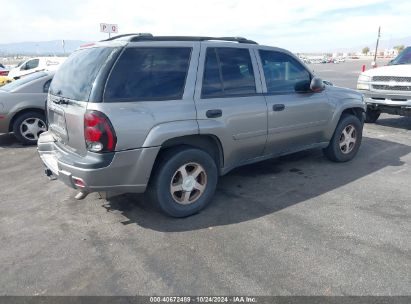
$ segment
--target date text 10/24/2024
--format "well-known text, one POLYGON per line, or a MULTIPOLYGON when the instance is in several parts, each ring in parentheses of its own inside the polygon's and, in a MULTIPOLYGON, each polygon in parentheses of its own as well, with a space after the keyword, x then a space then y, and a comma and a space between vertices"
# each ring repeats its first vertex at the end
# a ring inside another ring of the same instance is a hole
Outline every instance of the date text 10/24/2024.
POLYGON ((155 296, 150 298, 150 303, 257 303, 257 299, 255 297, 241 296, 233 296, 229 297, 225 296, 194 296, 196 297, 184 296, 180 297, 176 296, 155 296))

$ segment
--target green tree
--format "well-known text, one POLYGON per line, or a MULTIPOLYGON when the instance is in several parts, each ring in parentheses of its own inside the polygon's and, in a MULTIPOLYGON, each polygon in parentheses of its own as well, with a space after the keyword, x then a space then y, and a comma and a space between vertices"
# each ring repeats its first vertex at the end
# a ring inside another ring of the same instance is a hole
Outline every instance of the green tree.
POLYGON ((365 55, 368 54, 370 50, 369 47, 365 47, 362 49, 362 53, 365 55))

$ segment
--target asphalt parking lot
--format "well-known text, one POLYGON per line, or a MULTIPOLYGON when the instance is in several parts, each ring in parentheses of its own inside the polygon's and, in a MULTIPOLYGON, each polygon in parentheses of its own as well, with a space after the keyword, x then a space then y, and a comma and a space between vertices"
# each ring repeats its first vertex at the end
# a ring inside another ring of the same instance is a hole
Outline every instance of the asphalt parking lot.
MULTIPOLYGON (((371 60, 352 60, 348 59, 345 63, 331 64, 333 63, 325 64, 308 64, 308 67, 317 75, 326 80, 330 81, 334 84, 343 87, 354 89, 356 88, 357 81, 358 77, 361 72, 363 64, 367 70, 372 68, 371 64, 371 60)), ((380 57, 377 61, 377 66, 383 66, 390 60, 386 59, 380 59, 380 57)))
MULTIPOLYGON (((9 295, 284 295, 411 295, 411 118, 383 115, 375 124, 365 125, 363 143, 358 155, 352 162, 340 164, 328 162, 319 150, 308 151, 239 168, 220 179, 214 202, 201 213, 185 219, 175 219, 164 216, 151 206, 142 195, 123 195, 106 202, 93 193, 81 202, 74 199, 76 192, 55 181, 51 182, 46 178, 35 147, 22 146, 10 135, 0 134, 0 295, 9 295)), ((356 61, 339 64, 310 65, 318 75, 339 85, 354 87, 362 63, 356 61)))

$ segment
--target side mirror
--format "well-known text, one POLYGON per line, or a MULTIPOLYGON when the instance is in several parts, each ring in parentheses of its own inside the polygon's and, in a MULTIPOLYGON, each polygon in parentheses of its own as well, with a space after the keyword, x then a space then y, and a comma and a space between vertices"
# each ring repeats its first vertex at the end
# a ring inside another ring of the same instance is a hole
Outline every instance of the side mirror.
POLYGON ((325 87, 325 85, 322 79, 317 77, 315 77, 311 80, 310 87, 311 91, 315 92, 315 93, 323 91, 325 87))
POLYGON ((306 93, 310 91, 310 81, 308 80, 303 80, 298 82, 297 82, 294 87, 295 92, 300 93, 306 93))

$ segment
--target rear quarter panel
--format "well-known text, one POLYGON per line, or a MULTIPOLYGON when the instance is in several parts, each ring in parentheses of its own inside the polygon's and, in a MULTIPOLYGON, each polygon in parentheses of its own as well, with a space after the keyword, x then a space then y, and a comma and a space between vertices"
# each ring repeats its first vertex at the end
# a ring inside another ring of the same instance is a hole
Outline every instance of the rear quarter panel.
POLYGON ((2 123, 0 123, 0 133, 5 133, 9 132, 11 120, 22 111, 28 109, 36 109, 44 111, 45 109, 45 103, 47 98, 47 94, 43 93, 9 93, 7 94, 0 94, 0 102, 1 104, 0 109, 0 113, 6 117, 2 119, 2 123))
POLYGON ((3 105, 3 109, 2 112, 6 114, 10 119, 10 120, 16 115, 23 110, 28 109, 37 109, 45 111, 45 106, 47 98, 47 93, 43 93, 44 84, 48 81, 52 79, 52 75, 48 75, 35 80, 23 85, 15 90, 11 92, 7 92, 0 95, 0 101, 3 105))

